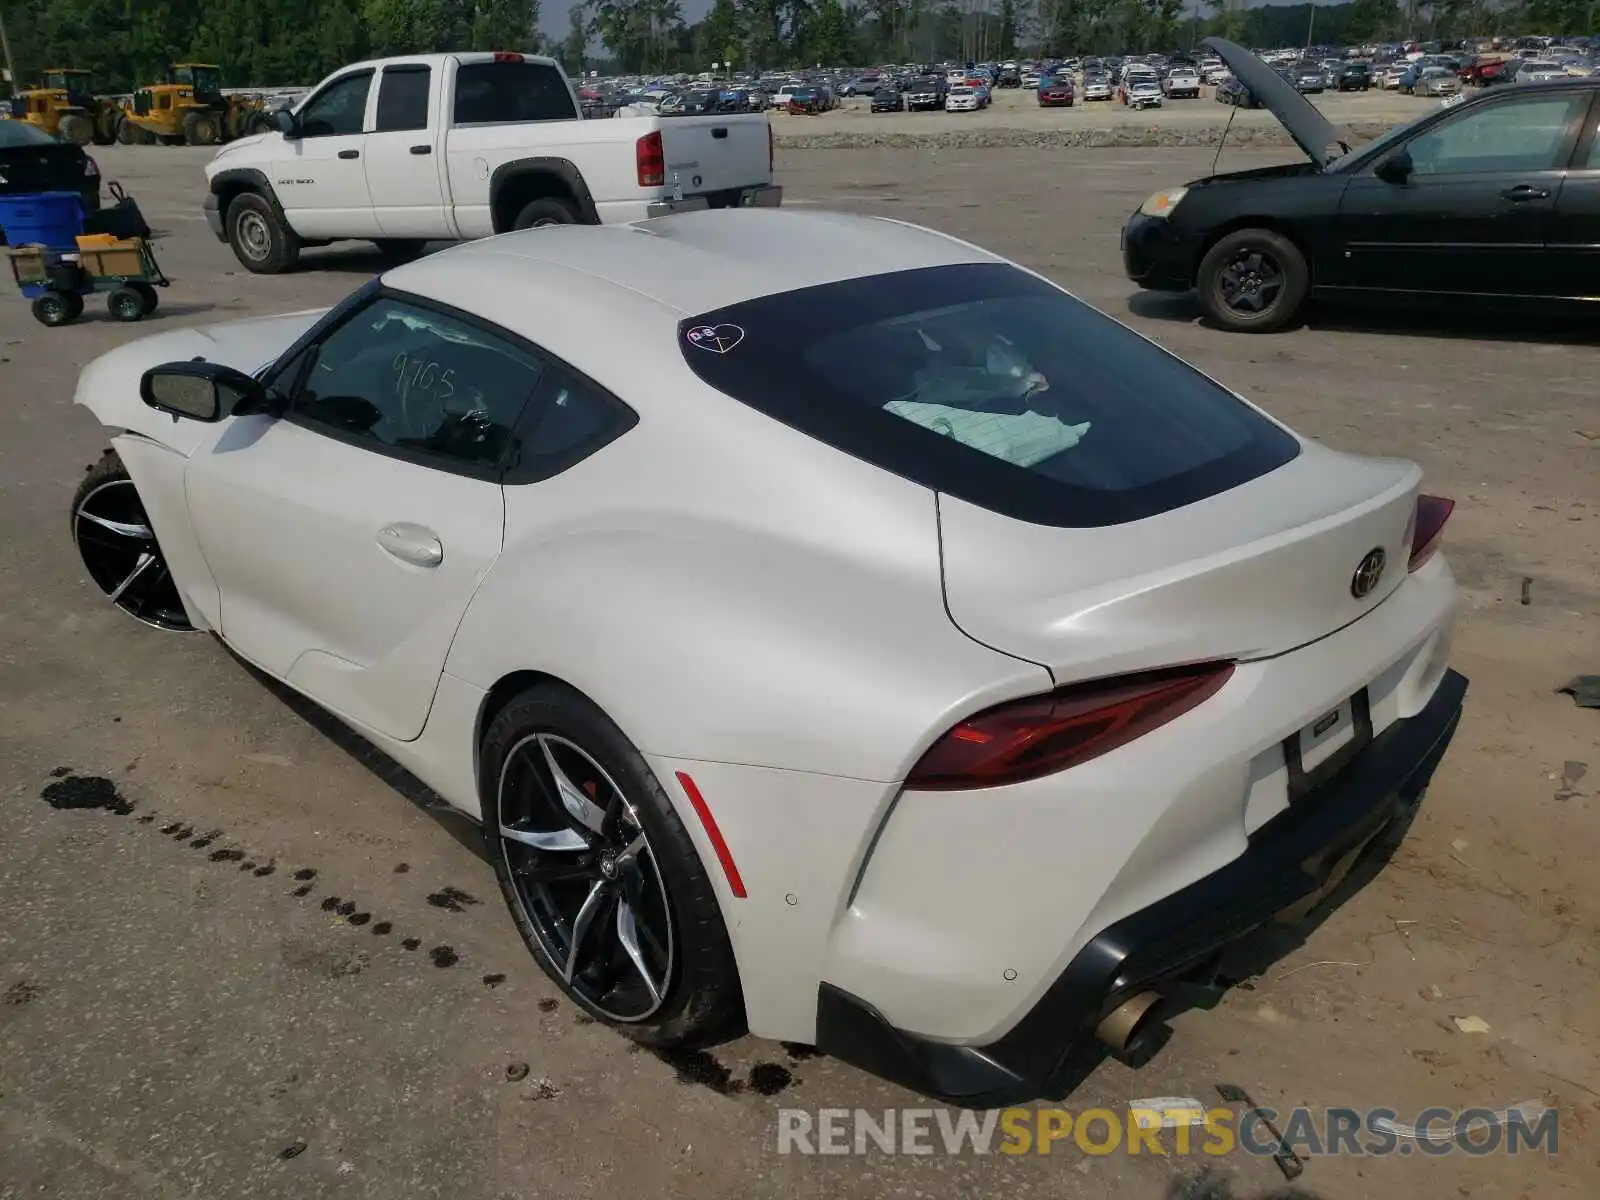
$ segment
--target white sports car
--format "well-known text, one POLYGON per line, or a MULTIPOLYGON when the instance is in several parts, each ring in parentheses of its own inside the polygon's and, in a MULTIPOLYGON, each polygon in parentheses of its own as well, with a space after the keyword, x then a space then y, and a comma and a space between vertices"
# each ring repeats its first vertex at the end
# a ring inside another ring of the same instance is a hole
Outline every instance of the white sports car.
POLYGON ((1455 728, 1466 683, 1446 666, 1456 587, 1436 548, 1450 503, 1418 494, 1420 471, 1407 461, 1353 457, 1303 439, 1183 362, 1039 276, 962 241, 893 220, 790 210, 726 210, 618 226, 534 230, 471 243, 390 271, 331 310, 160 334, 107 353, 84 370, 76 397, 110 430, 114 447, 78 489, 71 526, 91 578, 129 615, 164 630, 211 630, 243 658, 315 700, 481 822, 515 924, 543 969, 585 1010, 651 1045, 700 1045, 739 1031, 806 1043, 938 1098, 979 1108, 1041 1093, 1072 1046, 1093 1037, 1136 1055, 1173 985, 1205 974, 1221 948, 1289 908, 1309 908, 1406 823, 1455 728))

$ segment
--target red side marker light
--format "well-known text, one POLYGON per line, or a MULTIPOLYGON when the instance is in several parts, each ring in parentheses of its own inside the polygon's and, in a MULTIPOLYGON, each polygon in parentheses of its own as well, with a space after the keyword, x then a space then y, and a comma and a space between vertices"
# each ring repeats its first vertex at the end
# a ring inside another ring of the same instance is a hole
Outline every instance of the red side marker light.
POLYGON ((733 896, 742 899, 747 897, 745 885, 721 832, 699 788, 687 773, 679 771, 676 776, 708 837, 716 854, 733 896))

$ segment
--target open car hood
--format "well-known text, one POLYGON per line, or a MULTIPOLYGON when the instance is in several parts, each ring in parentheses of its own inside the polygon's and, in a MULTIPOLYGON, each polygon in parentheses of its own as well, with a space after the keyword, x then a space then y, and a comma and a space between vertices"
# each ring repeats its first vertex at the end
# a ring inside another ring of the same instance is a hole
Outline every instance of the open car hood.
POLYGON ((1209 37, 1202 40, 1202 45, 1218 54, 1239 82, 1278 119, 1297 144, 1320 169, 1337 157, 1329 148, 1336 146, 1348 152, 1349 146, 1346 136, 1328 121, 1314 105, 1290 83, 1249 50, 1222 38, 1209 37))

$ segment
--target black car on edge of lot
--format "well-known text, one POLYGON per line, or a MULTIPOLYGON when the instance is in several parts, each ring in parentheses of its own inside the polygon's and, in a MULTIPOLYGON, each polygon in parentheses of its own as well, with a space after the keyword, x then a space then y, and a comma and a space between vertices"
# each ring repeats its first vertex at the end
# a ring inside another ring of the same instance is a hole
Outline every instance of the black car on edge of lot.
POLYGON ((1495 89, 1453 107, 1438 108, 1354 151, 1314 105, 1256 56, 1229 41, 1209 37, 1203 44, 1221 55, 1240 82, 1276 116, 1311 161, 1215 175, 1155 194, 1126 222, 1121 239, 1126 272, 1142 289, 1197 293, 1210 320, 1231 331, 1276 331, 1291 323, 1308 297, 1472 305, 1484 308, 1560 306, 1597 295, 1600 263, 1600 77, 1495 89))
POLYGON ((878 88, 873 94, 871 104, 871 112, 875 113, 904 111, 906 107, 903 94, 898 87, 890 85, 878 88))
POLYGON ((1334 84, 1337 91, 1368 91, 1372 84, 1372 72, 1370 64, 1364 61, 1342 63, 1335 71, 1334 84))
MULTIPOLYGON (((101 176, 93 159, 77 144, 62 141, 25 121, 0 119, 0 195, 13 195, 46 191, 70 191, 79 193, 86 211, 97 211, 101 205, 101 176)), ((0 245, 4 244, 4 232, 0 230, 0 245)))

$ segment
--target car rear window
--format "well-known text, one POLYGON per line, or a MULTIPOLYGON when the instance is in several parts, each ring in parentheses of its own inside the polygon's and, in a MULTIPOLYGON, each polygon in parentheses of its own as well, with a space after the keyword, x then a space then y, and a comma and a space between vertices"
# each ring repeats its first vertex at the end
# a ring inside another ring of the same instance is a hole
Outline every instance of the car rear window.
POLYGON ((1007 264, 965 264, 872 276, 759 298, 689 318, 680 324, 680 343, 687 363, 702 382, 815 438, 918 483, 1021 520, 1062 527, 1102 526, 1137 520, 1204 499, 1275 469, 1297 457, 1300 444, 1291 434, 1191 367, 1051 284, 1007 264))
POLYGON ((30 146, 42 146, 60 144, 58 139, 32 125, 19 120, 0 120, 0 150, 30 146))
POLYGON ((578 114, 564 78, 556 68, 548 64, 533 62, 480 61, 462 64, 458 69, 455 86, 454 119, 456 124, 514 123, 577 119, 578 114))

